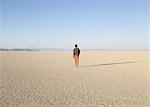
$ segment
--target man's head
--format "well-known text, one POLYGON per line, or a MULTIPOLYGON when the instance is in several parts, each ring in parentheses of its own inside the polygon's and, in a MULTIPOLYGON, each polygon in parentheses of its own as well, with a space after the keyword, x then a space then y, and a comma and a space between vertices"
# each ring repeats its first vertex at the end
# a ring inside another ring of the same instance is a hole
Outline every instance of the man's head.
POLYGON ((76 43, 75 45, 76 49, 78 47, 76 43))

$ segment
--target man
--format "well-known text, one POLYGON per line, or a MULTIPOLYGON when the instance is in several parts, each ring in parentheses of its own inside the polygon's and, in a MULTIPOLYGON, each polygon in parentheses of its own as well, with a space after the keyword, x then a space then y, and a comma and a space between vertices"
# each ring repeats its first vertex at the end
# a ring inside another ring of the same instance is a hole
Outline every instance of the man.
POLYGON ((78 67, 79 63, 79 60, 80 50, 77 45, 78 44, 75 44, 75 48, 73 50, 73 56, 75 63, 75 67, 78 67))

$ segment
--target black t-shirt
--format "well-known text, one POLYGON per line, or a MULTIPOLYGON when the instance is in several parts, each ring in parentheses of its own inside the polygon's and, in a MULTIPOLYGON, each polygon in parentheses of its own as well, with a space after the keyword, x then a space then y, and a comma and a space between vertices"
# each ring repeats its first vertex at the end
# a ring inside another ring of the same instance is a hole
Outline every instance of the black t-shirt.
POLYGON ((74 48, 73 53, 74 55, 78 55, 78 57, 80 53, 80 49, 78 48, 74 48))

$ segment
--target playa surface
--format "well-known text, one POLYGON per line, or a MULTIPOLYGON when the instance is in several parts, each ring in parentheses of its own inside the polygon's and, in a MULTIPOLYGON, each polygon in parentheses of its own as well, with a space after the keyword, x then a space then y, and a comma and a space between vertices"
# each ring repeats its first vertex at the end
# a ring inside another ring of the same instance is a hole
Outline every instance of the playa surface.
POLYGON ((128 51, 82 51, 80 58, 80 68, 75 68, 74 66, 72 52, 68 51, 56 52, 46 52, 42 51, 30 52, 2 52, 1 50, 0 55, 0 106, 3 107, 149 107, 150 85, 150 70, 148 64, 150 65, 149 61, 150 59, 150 52, 128 51))

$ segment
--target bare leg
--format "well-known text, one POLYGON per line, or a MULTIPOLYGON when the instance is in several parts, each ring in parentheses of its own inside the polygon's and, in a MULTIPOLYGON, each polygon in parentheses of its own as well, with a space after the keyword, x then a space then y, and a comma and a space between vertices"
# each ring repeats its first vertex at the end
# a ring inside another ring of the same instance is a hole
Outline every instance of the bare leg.
POLYGON ((78 67, 78 63, 79 62, 75 61, 75 67, 78 67))
POLYGON ((79 59, 78 57, 77 64, 77 68, 79 65, 79 59))
POLYGON ((78 63, 76 61, 75 63, 75 67, 78 67, 78 63))
POLYGON ((77 62, 75 62, 75 67, 78 67, 79 63, 77 62))
POLYGON ((77 68, 78 66, 78 61, 77 63, 77 68))
POLYGON ((75 56, 75 67, 78 67, 79 63, 79 57, 75 56))

